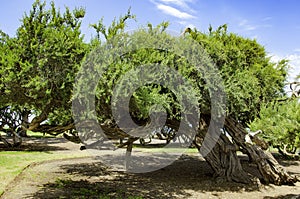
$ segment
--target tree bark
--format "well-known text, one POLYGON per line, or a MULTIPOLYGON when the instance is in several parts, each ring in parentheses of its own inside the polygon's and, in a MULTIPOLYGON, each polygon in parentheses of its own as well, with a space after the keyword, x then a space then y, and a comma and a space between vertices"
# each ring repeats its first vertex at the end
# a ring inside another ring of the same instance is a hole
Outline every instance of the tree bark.
MULTIPOLYGON (((242 167, 239 159, 236 152, 238 148, 223 134, 221 134, 214 147, 204 158, 212 168, 214 172, 214 177, 222 182, 225 181, 233 181, 248 184, 253 182, 258 180, 253 176, 244 171, 242 167)), ((206 122, 202 119, 200 129, 194 142, 194 143, 200 153, 200 148, 199 141, 203 141, 205 133, 203 132, 207 132, 207 127, 206 122)), ((220 131, 222 129, 213 129, 220 131)))
POLYGON ((21 135, 20 137, 14 129, 11 130, 11 131, 13 135, 13 147, 17 147, 21 145, 22 144, 22 140, 21 135))
POLYGON ((282 184, 292 185, 300 179, 296 177, 287 173, 287 172, 277 161, 270 152, 262 150, 259 146, 245 142, 245 136, 247 133, 241 124, 231 118, 225 118, 225 127, 228 132, 238 146, 242 148, 242 152, 248 155, 250 160, 257 165, 259 171, 262 176, 262 182, 267 184, 270 183, 278 185, 284 185, 282 184))
POLYGON ((75 129, 75 124, 73 123, 69 123, 71 124, 61 125, 49 125, 47 124, 37 125, 33 128, 33 126, 31 126, 32 128, 30 130, 35 132, 39 132, 46 133, 57 136, 58 135, 65 132, 70 130, 75 129))
POLYGON ((33 119, 29 125, 28 128, 28 130, 35 131, 35 129, 36 129, 40 126, 42 122, 46 120, 48 116, 48 109, 46 110, 39 115, 34 118, 33 119))
POLYGON ((29 115, 31 112, 29 110, 25 109, 23 111, 22 109, 21 115, 22 119, 21 123, 21 127, 20 131, 21 130, 18 134, 22 137, 28 137, 27 134, 27 130, 29 126, 29 115))
POLYGON ((2 141, 6 147, 10 148, 11 147, 17 147, 21 145, 22 143, 22 138, 14 131, 16 130, 14 130, 10 128, 11 129, 0 129, 6 133, 11 133, 13 137, 13 143, 10 143, 7 139, 3 138, 0 134, 0 141, 2 141))

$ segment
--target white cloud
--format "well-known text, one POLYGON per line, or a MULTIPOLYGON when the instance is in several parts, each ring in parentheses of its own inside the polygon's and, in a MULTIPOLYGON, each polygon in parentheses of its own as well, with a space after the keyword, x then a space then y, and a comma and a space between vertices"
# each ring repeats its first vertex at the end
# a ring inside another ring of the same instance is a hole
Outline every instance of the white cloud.
POLYGON ((271 61, 273 62, 277 62, 285 58, 282 57, 282 56, 270 54, 269 56, 271 57, 271 61))
POLYGON ((179 10, 173 7, 166 5, 162 4, 158 4, 156 5, 158 9, 162 11, 164 13, 181 19, 191 19, 196 18, 196 17, 192 15, 185 12, 179 10))
POLYGON ((298 54, 292 54, 294 55, 290 55, 286 58, 289 60, 290 60, 290 64, 292 68, 291 67, 290 73, 291 79, 294 80, 296 79, 294 78, 298 75, 300 75, 300 55, 298 54))
POLYGON ((185 26, 189 23, 187 21, 176 21, 180 24, 185 26))
POLYGON ((157 9, 161 11, 165 14, 178 18, 181 20, 187 20, 197 18, 194 14, 197 12, 188 5, 191 3, 193 3, 197 0, 149 0, 154 4, 155 4, 157 9))
POLYGON ((273 26, 270 24, 266 24, 266 20, 267 21, 272 19, 269 17, 262 19, 262 21, 260 22, 258 22, 254 24, 254 23, 249 21, 245 19, 240 19, 238 24, 238 28, 239 27, 241 31, 246 32, 251 32, 261 28, 269 28, 273 26))
POLYGON ((245 31, 249 31, 257 29, 257 26, 253 25, 250 24, 249 21, 244 19, 245 20, 240 21, 239 25, 238 23, 239 27, 240 27, 245 31))
POLYGON ((165 4, 172 5, 172 4, 177 6, 180 7, 180 8, 190 12, 196 12, 188 6, 188 2, 189 3, 193 2, 193 0, 159 0, 160 2, 165 4))
POLYGON ((197 27, 193 24, 186 21, 178 21, 176 22, 182 25, 186 28, 190 28, 193 29, 197 27))
POLYGON ((272 20, 272 17, 266 17, 261 20, 263 21, 268 21, 272 20))

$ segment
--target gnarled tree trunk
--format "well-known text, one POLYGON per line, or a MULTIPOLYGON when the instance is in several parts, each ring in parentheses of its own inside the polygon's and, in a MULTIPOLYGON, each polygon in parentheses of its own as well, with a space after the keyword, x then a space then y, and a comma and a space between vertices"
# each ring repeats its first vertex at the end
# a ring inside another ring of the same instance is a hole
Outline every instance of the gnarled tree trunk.
MULTIPOLYGON (((212 150, 204 157, 214 171, 214 176, 219 179, 225 179, 229 181, 233 181, 243 183, 255 183, 262 177, 261 181, 266 184, 270 183, 278 185, 286 184, 291 185, 300 180, 295 176, 288 174, 284 168, 277 161, 270 152, 262 150, 260 146, 253 143, 247 143, 244 137, 248 134, 240 123, 236 122, 233 118, 225 118, 224 129, 212 150), (239 150, 248 155, 249 159, 252 163, 256 164, 261 176, 254 176, 243 170, 239 159, 236 152, 239 150), (228 133, 231 137, 232 141, 227 137, 224 132, 228 133)), ((203 115, 200 124, 200 128, 194 143, 200 152, 200 142, 203 140, 208 129, 210 117, 203 115)), ((214 128, 215 131, 221 131, 221 129, 214 128)))
POLYGON ((245 137, 247 133, 241 124, 231 118, 225 118, 225 126, 226 130, 230 135, 236 144, 241 148, 242 148, 242 152, 247 154, 252 162, 257 165, 259 171, 263 178, 262 181, 265 183, 272 183, 278 185, 289 184, 287 185, 293 184, 299 180, 297 177, 289 174, 287 172, 277 161, 270 152, 262 150, 259 146, 245 142, 245 137))
POLYGON ((226 136, 221 136, 217 143, 210 153, 206 156, 205 155, 205 159, 213 169, 214 171, 214 176, 220 179, 225 179, 228 181, 232 181, 244 183, 248 184, 255 180, 255 178, 243 170, 236 152, 235 147, 234 145, 229 143, 230 142, 226 136))
POLYGON ((9 142, 8 139, 5 138, 0 135, 0 141, 2 141, 6 147, 17 147, 21 145, 22 143, 22 139, 16 132, 13 128, 8 128, 10 129, 0 129, 7 134, 9 133, 11 134, 13 139, 12 143, 9 142))
MULTIPOLYGON (((221 134, 215 145, 212 149, 204 158, 212 168, 214 172, 214 177, 219 180, 232 181, 248 184, 252 182, 257 182, 258 179, 244 171, 241 165, 240 160, 237 155, 236 151, 238 150, 238 147, 230 141, 228 137, 221 133, 221 134)), ((206 135, 206 133, 208 130, 209 117, 203 116, 200 122, 200 128, 195 140, 194 143, 200 153, 200 145, 206 135)), ((216 128, 212 127, 214 131, 221 131, 221 129, 216 128)), ((202 147, 206 147, 203 144, 202 147)))

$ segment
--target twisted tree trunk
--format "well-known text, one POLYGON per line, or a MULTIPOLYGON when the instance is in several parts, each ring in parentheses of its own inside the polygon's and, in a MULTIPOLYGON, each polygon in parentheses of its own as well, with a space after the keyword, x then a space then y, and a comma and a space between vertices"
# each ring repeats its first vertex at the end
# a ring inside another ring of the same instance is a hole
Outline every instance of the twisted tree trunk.
POLYGON ((284 184, 291 185, 300 180, 295 176, 288 174, 286 170, 280 165, 270 152, 262 150, 260 147, 254 144, 248 143, 245 142, 245 137, 247 133, 241 124, 231 118, 226 118, 225 122, 225 126, 226 130, 230 135, 236 144, 241 148, 242 148, 242 152, 248 155, 250 160, 255 164, 256 164, 259 171, 263 178, 264 179, 260 179, 265 183, 270 183, 278 185, 282 185, 284 184))
POLYGON ((22 138, 18 135, 14 129, 10 128, 11 129, 2 129, 0 130, 8 134, 9 133, 11 134, 13 139, 12 143, 11 143, 5 138, 0 135, 0 141, 2 141, 6 147, 17 147, 21 145, 22 143, 22 138))
MULTIPOLYGON (((220 181, 233 181, 248 184, 252 182, 257 182, 258 179, 244 171, 242 167, 239 159, 236 152, 238 149, 238 147, 230 141, 228 137, 223 134, 221 134, 214 147, 204 158, 212 168, 214 172, 214 177, 220 181)), ((200 128, 195 140, 194 143, 200 153, 200 147, 208 130, 209 117, 203 116, 200 122, 200 128)), ((222 130, 214 127, 214 131, 220 131, 222 130)), ((202 147, 206 147, 203 144, 202 147)))
MULTIPOLYGON (((228 181, 233 181, 243 183, 257 183, 259 178, 261 182, 266 184, 270 183, 278 185, 284 185, 282 184, 292 185, 300 179, 295 176, 288 174, 284 168, 277 161, 270 152, 264 150, 259 146, 254 143, 247 143, 244 137, 248 134, 240 123, 236 122, 233 118, 225 118, 224 129, 212 150, 204 157, 214 171, 214 176, 218 179, 224 179, 228 181), (261 176, 254 176, 243 170, 239 159, 236 152, 239 150, 248 155, 249 159, 252 163, 256 164, 261 176), (231 136, 232 142, 224 133, 225 132, 231 136)), ((194 142, 199 151, 204 138, 206 136, 209 124, 210 118, 208 115, 203 115, 201 119, 199 131, 194 142)), ((214 131, 220 131, 221 129, 214 128, 214 131)))
POLYGON ((205 158, 206 162, 207 161, 214 171, 214 176, 218 179, 223 179, 229 181, 233 181, 248 184, 255 181, 255 178, 243 170, 236 152, 235 146, 232 144, 227 143, 230 142, 226 136, 221 136, 221 137, 213 149, 205 158))

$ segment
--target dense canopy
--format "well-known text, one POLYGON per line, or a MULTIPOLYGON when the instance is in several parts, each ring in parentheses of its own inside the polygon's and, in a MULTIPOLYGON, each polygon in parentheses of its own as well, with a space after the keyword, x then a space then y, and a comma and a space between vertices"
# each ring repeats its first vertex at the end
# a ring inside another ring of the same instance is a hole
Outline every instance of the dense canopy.
MULTIPOLYGON (((126 22, 136 17, 129 12, 118 20, 114 20, 109 27, 105 27, 102 19, 91 25, 98 35, 89 42, 85 42, 80 30, 81 21, 85 14, 85 10, 81 8, 71 11, 67 8, 62 14, 52 2, 50 9, 46 9, 46 4, 36 0, 29 14, 24 15, 15 37, 11 37, 2 32, 0 38, 0 130, 7 132, 6 127, 17 137, 17 127, 28 130, 56 134, 69 132, 76 137, 75 127, 80 123, 90 124, 89 120, 97 121, 108 138, 128 138, 128 142, 122 145, 130 148, 133 141, 146 135, 139 127, 145 128, 156 119, 150 116, 152 112, 165 112, 165 122, 154 131, 160 132, 165 129, 171 129, 172 134, 168 141, 180 134, 180 126, 183 122, 187 137, 198 148, 215 172, 216 176, 239 182, 250 183, 254 177, 243 170, 236 152, 239 150, 248 155, 249 159, 257 165, 263 182, 279 184, 295 183, 296 178, 286 173, 269 152, 265 151, 258 145, 244 142, 247 135, 245 128, 250 123, 269 114, 276 114, 263 106, 285 96, 284 87, 286 82, 288 62, 284 59, 276 63, 271 62, 264 47, 255 40, 247 38, 228 32, 226 24, 214 29, 210 26, 207 32, 200 32, 196 29, 188 29, 180 36, 173 36, 167 32, 168 23, 164 22, 156 27, 149 23, 146 28, 142 28, 131 34, 125 32, 126 22), (137 132, 133 134, 128 133, 119 122, 128 125, 129 120, 121 113, 128 113, 137 132), (204 143, 207 134, 218 135, 218 138, 211 136, 213 147, 204 143), (117 114, 114 110, 115 104, 119 104, 117 114), (192 130, 196 134, 187 134, 192 130), (165 83, 166 79, 173 83, 165 83), (202 146, 207 153, 203 153, 202 146)), ((297 114, 286 117, 283 115, 277 118, 283 117, 287 120, 294 120, 297 114)), ((267 134, 276 137, 281 131, 273 132, 267 134)), ((290 106, 299 107, 298 101, 294 101, 290 106)), ((253 128, 267 127, 252 123, 253 128)), ((277 110, 284 112, 284 106, 279 106, 277 110)), ((293 132, 297 135, 299 128, 294 128, 293 132)), ((280 128, 288 124, 284 123, 280 128)))

